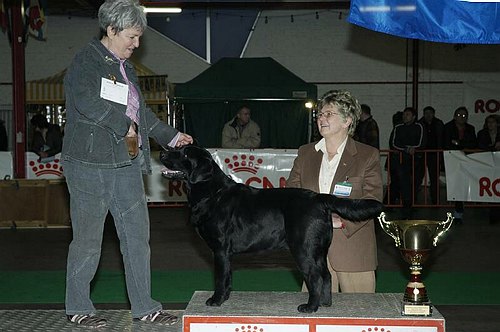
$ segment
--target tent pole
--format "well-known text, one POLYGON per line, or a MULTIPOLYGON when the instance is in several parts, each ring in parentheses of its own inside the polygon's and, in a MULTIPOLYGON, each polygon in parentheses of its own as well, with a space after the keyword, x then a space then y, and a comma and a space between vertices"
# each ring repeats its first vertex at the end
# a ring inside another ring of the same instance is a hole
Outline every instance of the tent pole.
POLYGON ((261 15, 261 11, 259 11, 254 22, 250 31, 248 35, 244 46, 240 54, 240 58, 243 58, 245 52, 252 37, 254 31, 256 27, 261 15))
POLYGON ((206 61, 211 64, 211 17, 210 19, 211 12, 210 8, 207 8, 206 13, 206 61))

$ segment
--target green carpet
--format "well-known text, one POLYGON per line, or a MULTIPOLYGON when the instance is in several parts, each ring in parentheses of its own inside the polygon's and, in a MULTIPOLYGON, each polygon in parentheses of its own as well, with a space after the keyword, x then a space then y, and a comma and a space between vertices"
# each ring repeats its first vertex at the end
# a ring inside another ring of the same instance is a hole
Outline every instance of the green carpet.
MULTIPOLYGON (((500 277, 500 273, 468 273, 430 272, 424 279, 431 301, 437 305, 451 305, 455 304, 468 305, 500 305, 500 290, 494 286, 500 277)), ((65 271, 0 271, 0 303, 4 304, 35 303, 64 303, 65 271)), ((195 290, 213 290, 213 277, 210 271, 152 271, 152 292, 154 298, 164 303, 188 303, 195 290)), ((275 269, 271 270, 260 269, 258 270, 239 270, 234 272, 233 279, 233 289, 237 291, 300 291, 300 278, 294 271, 275 269)), ((99 271, 93 284, 92 293, 92 298, 95 303, 126 303, 127 299, 123 272, 113 271, 99 271)), ((408 277, 399 272, 377 271, 377 293, 403 293, 408 277)))

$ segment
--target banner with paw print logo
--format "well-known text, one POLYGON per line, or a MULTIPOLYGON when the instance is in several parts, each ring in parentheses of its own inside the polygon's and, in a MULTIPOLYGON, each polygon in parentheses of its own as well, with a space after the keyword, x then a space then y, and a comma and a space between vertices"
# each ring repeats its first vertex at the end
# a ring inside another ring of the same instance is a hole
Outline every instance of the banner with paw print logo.
POLYGON ((258 188, 277 188, 284 187, 292 167, 293 162, 297 155, 297 149, 281 150, 257 150, 243 149, 239 150, 214 149, 210 151, 213 158, 223 171, 237 182, 252 186, 258 188))

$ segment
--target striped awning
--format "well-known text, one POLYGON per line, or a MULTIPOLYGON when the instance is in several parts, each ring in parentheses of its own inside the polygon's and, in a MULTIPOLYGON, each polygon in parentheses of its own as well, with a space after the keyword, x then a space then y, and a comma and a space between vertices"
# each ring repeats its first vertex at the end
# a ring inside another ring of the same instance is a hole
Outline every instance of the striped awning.
POLYGON ((26 104, 64 104, 65 100, 64 90, 63 85, 63 81, 66 71, 66 69, 56 74, 46 78, 26 82, 26 104))
MULTIPOLYGON (((49 77, 41 79, 26 82, 26 103, 44 105, 56 104, 63 105, 65 102, 65 98, 63 82, 66 71, 66 69, 49 77)), ((173 90, 173 86, 168 80, 166 75, 157 75, 147 67, 141 64, 132 61, 139 77, 139 82, 141 90, 145 98, 147 104, 166 104, 167 96, 172 97, 173 90)))

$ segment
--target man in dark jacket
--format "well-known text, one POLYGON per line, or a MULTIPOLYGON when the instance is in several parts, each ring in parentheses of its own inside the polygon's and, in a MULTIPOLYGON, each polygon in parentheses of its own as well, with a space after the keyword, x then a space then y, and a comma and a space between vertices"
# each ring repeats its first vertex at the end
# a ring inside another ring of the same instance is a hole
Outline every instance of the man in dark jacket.
MULTIPOLYGON (((443 121, 435 117, 435 110, 432 106, 428 106, 423 109, 424 116, 418 122, 423 125, 426 141, 425 149, 432 150, 443 149, 444 131, 444 125, 443 121)), ((418 180, 421 184, 425 171, 425 167, 427 167, 430 183, 430 193, 432 204, 436 204, 439 201, 438 196, 439 176, 442 163, 442 154, 435 151, 433 152, 427 152, 425 160, 425 165, 422 169, 422 173, 418 175, 418 180)))
POLYGON ((400 194, 399 167, 399 160, 400 162, 399 154, 391 150, 395 150, 393 144, 394 131, 396 126, 403 123, 403 111, 397 111, 392 117, 392 124, 393 128, 391 131, 389 139, 389 147, 391 151, 386 161, 385 168, 388 170, 390 179, 389 188, 384 199, 384 204, 399 204, 400 200, 400 194))
MULTIPOLYGON (((456 150, 473 149, 477 148, 477 140, 475 132, 475 127, 467 123, 468 117, 468 110, 462 106, 455 110, 453 119, 444 126, 444 149, 449 150, 456 150)), ((456 223, 460 224, 462 221, 464 208, 464 204, 460 201, 456 201, 454 215, 456 223)))
POLYGON ((454 118, 445 125, 444 130, 444 149, 449 150, 454 150, 473 149, 477 148, 477 140, 475 132, 475 127, 467 123, 468 117, 468 110, 463 106, 456 109, 454 113, 454 118))
POLYGON ((394 133, 392 143, 393 148, 401 152, 401 157, 399 165, 399 174, 401 195, 403 206, 403 219, 410 219, 412 215, 412 206, 413 200, 419 188, 418 180, 413 183, 414 174, 420 174, 422 165, 422 154, 415 151, 425 146, 425 139, 423 127, 420 123, 416 122, 417 114, 416 110, 411 107, 406 107, 403 112, 403 123, 398 125, 394 129, 394 133))
POLYGON ((377 123, 373 118, 371 114, 371 110, 369 106, 365 104, 361 104, 361 113, 360 120, 356 128, 354 139, 360 142, 374 147, 379 149, 379 129, 377 123))

